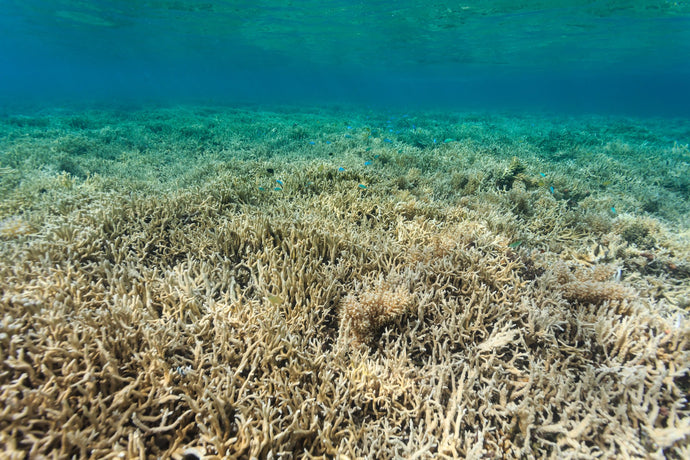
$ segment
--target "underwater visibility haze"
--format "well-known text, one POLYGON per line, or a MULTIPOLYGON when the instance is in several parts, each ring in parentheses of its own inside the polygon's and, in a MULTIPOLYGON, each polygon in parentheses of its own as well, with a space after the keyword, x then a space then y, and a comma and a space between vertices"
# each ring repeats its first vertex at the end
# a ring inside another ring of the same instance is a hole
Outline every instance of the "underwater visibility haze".
POLYGON ((45 101, 53 98, 173 102, 202 98, 209 102, 324 103, 338 102, 405 107, 469 107, 483 110, 501 107, 538 108, 614 112, 689 114, 690 22, 687 2, 653 1, 489 1, 471 2, 441 1, 285 1, 277 0, 200 2, 159 0, 140 2, 119 1, 5 0, 0 25, 4 33, 0 48, 0 97, 45 101))
POLYGON ((0 23, 0 458, 236 459, 263 458, 417 459, 456 458, 690 458, 690 3, 681 1, 213 1, 170 0, 132 1, 3 0, 0 23))

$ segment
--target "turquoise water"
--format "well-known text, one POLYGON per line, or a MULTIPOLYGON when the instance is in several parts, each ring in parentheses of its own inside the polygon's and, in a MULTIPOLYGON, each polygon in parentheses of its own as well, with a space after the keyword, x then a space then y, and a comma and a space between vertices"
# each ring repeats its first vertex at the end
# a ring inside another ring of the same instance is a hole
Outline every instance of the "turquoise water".
POLYGON ((339 1, 5 1, 0 3, 0 358, 0 458, 132 458, 201 460, 263 458, 379 459, 690 458, 690 69, 690 2, 339 1))
POLYGON ((584 1, 493 1, 471 2, 439 1, 206 1, 163 0, 140 2, 121 1, 5 0, 0 25, 4 32, 0 47, 0 97, 5 104, 48 101, 201 102, 224 103, 246 102, 303 104, 352 103, 373 106, 540 109, 568 112, 631 113, 642 115, 687 115, 690 111, 690 4, 686 2, 651 1, 622 2, 584 1))

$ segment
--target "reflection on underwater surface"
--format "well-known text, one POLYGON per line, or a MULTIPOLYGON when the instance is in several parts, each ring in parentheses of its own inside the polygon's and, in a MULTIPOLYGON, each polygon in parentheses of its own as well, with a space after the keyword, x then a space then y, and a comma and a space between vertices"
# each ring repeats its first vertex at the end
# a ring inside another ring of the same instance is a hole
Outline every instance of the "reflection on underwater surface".
POLYGON ((159 1, 140 3, 122 2, 28 1, 10 1, 0 21, 6 37, 0 45, 0 97, 3 103, 70 101, 190 102, 219 103, 249 102, 305 104, 356 103, 378 106, 415 107, 548 109, 552 111, 683 115, 688 117, 690 64, 690 6, 683 2, 522 2, 490 1, 476 3, 400 1, 396 2, 302 1, 287 5, 283 1, 221 2, 159 1))

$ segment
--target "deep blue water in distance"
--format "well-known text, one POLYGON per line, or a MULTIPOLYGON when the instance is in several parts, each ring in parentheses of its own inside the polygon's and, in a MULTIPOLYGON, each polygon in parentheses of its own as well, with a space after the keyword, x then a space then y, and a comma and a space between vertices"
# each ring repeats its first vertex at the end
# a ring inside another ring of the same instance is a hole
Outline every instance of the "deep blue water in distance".
POLYGON ((261 103, 320 104, 341 103, 412 108, 505 109, 649 115, 690 116, 690 2, 648 1, 444 1, 328 1, 306 0, 203 1, 179 0, 123 1, 2 0, 0 55, 0 101, 3 105, 77 102, 132 103, 261 103))

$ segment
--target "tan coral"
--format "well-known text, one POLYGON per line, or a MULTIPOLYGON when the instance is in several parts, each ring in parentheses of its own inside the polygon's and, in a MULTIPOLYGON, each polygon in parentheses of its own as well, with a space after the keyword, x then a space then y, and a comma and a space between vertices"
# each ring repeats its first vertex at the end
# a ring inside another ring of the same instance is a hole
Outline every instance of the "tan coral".
POLYGON ((355 295, 351 294, 344 299, 341 309, 341 335, 348 329, 353 333, 355 344, 365 344, 369 342, 380 328, 396 319, 406 312, 412 302, 412 296, 406 288, 401 286, 395 287, 389 282, 379 279, 372 287, 355 295))
POLYGON ((619 279, 620 275, 619 268, 613 265, 603 264, 596 265, 591 268, 575 267, 571 270, 564 262, 557 262, 550 268, 550 275, 554 280, 554 287, 559 290, 566 299, 587 303, 599 303, 609 300, 621 301, 634 298, 635 293, 632 289, 622 284, 619 279))
POLYGON ((24 235, 29 234, 34 232, 34 230, 30 224, 26 220, 19 216, 13 216, 0 220, 0 238, 13 238, 24 235))
MULTIPOLYGON (((401 153, 362 128, 350 138, 341 138, 344 108, 312 114, 182 107, 134 112, 53 113, 54 126, 69 126, 96 117, 106 130, 84 130, 80 135, 100 148, 72 159, 77 169, 95 172, 86 179, 59 172, 50 150, 61 130, 23 127, 0 120, 0 162, 18 169, 0 171, 0 215, 24 217, 39 232, 0 240, 0 450, 7 458, 378 458, 690 458, 688 388, 690 325, 687 319, 687 268, 690 264, 687 224, 686 202, 662 205, 668 225, 654 226, 654 259, 643 267, 634 263, 641 253, 616 233, 640 203, 630 192, 674 197, 658 170, 681 183, 688 170, 652 140, 630 145, 625 154, 613 159, 602 146, 636 123, 620 120, 625 129, 597 130, 598 141, 579 146, 568 133, 588 134, 591 120, 479 117, 468 127, 419 121, 415 133, 400 134, 401 153), (511 193, 497 189, 494 179, 514 154, 555 187, 525 188, 517 176, 511 193), (539 144, 551 130, 573 160, 553 162, 539 144), (609 250, 584 266, 572 258, 596 241, 609 250), (457 127, 458 141, 431 148, 423 143, 457 127), (564 189, 593 191, 586 200, 566 202, 564 189), (333 134, 331 146, 305 143, 305 139, 333 134), (641 182, 638 161, 653 180, 641 182), (272 191, 276 178, 286 183, 282 191, 272 191), (659 168, 658 158, 673 160, 659 168)), ((353 112, 352 127, 386 123, 372 112, 371 121, 353 112)))

